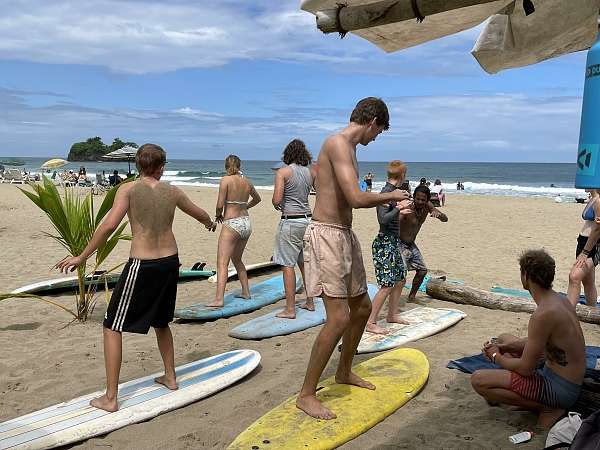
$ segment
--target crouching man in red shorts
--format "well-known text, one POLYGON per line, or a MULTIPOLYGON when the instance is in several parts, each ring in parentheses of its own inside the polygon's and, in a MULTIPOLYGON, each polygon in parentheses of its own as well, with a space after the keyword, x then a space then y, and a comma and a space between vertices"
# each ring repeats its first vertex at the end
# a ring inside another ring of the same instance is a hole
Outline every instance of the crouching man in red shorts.
POLYGON ((485 342, 483 351, 490 361, 500 365, 502 369, 477 370, 472 376, 471 381, 473 388, 491 404, 500 403, 516 406, 539 413, 539 426, 550 427, 567 410, 576 402, 579 395, 585 371, 585 346, 584 337, 574 309, 569 301, 552 290, 552 284, 555 272, 555 263, 551 256, 542 250, 529 250, 520 257, 521 278, 523 287, 529 291, 537 305, 528 325, 528 337, 524 340, 508 334, 501 335, 496 343, 485 342), (545 360, 541 368, 538 367, 542 356, 545 360))

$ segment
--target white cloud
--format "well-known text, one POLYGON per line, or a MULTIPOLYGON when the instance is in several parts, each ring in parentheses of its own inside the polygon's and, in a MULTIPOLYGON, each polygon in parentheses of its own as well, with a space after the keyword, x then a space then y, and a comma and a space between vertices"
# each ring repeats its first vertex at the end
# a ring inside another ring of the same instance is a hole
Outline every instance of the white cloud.
MULTIPOLYGON (((219 158, 234 150, 246 159, 276 159, 288 140, 298 137, 304 140, 316 154, 324 138, 347 124, 350 109, 315 108, 297 106, 268 111, 261 116, 236 116, 185 105, 173 110, 112 109, 90 108, 65 102, 42 106, 31 106, 26 99, 33 94, 0 89, 0 151, 8 155, 51 155, 60 150, 65 156, 71 143, 96 135, 109 142, 116 137, 141 143, 150 141, 164 145, 173 158, 219 158)), ((398 158, 410 161, 572 161, 577 147, 581 97, 538 97, 521 94, 499 94, 495 95, 412 96, 389 99, 391 128, 366 149, 359 152, 361 159, 382 160, 398 158)))
POLYGON ((165 72, 185 68, 207 68, 221 66, 233 60, 266 59, 299 62, 317 62, 335 65, 345 63, 344 70, 379 73, 412 73, 434 55, 440 56, 429 72, 462 73, 465 69, 462 63, 457 64, 456 55, 468 62, 468 70, 474 70, 468 51, 472 43, 472 31, 402 52, 400 57, 390 58, 370 43, 351 35, 342 40, 335 35, 324 35, 316 29, 313 15, 299 10, 298 0, 273 1, 164 0, 100 0, 77 2, 66 0, 41 1, 33 0, 3 0, 0 6, 0 59, 59 64, 78 64, 104 66, 116 72, 136 73, 165 72))

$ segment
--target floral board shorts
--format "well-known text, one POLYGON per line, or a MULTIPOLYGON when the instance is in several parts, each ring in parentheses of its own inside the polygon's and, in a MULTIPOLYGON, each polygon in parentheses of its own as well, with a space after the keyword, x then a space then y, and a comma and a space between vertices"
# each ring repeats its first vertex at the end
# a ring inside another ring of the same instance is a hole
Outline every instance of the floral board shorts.
POLYGON ((380 287, 392 287, 398 283, 405 280, 407 272, 401 252, 400 245, 400 240, 398 236, 383 234, 381 233, 377 235, 372 244, 373 261, 377 283, 380 287))

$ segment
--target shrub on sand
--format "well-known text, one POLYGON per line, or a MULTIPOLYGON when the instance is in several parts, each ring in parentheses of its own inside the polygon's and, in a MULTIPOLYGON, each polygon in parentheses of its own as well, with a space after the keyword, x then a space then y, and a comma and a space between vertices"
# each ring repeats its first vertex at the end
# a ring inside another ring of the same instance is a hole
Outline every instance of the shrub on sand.
MULTIPOLYGON (((60 243, 67 251, 71 255, 75 256, 81 254, 91 239, 95 231, 112 207, 118 186, 114 187, 108 191, 97 213, 94 212, 93 196, 89 193, 84 196, 77 189, 71 188, 64 189, 64 198, 50 179, 43 177, 43 182, 39 184, 28 184, 34 191, 20 190, 41 209, 49 218, 55 230, 55 234, 49 233, 44 233, 60 243)), ((86 290, 86 277, 93 275, 115 247, 120 240, 130 240, 131 236, 122 233, 129 222, 124 222, 97 251, 94 268, 86 274, 86 263, 77 268, 78 288, 75 300, 76 309, 72 310, 42 297, 29 294, 16 295, 12 294, 0 294, 0 300, 11 298, 31 298, 38 299, 62 308, 74 316, 74 320, 86 321, 95 304, 96 283, 89 283, 86 290)), ((115 270, 118 266, 108 270, 107 273, 115 270)), ((97 280, 102 281, 101 276, 97 280)))

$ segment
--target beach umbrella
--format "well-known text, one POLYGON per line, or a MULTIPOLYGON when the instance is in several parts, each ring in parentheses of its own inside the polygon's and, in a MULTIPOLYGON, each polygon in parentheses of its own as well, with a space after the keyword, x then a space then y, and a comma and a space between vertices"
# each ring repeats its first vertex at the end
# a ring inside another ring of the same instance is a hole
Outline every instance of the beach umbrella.
POLYGON ((40 167, 42 169, 56 169, 64 166, 68 164, 68 161, 63 159, 58 158, 54 158, 47 161, 43 163, 40 167))
POLYGON ((386 0, 382 1, 364 0, 303 0, 300 8, 315 14, 318 29, 325 33, 339 32, 342 37, 349 31, 369 41, 387 52, 393 52, 466 30, 487 21, 480 34, 471 52, 483 69, 489 73, 495 73, 501 70, 525 66, 569 53, 590 48, 595 42, 598 30, 599 0, 416 0, 386 0))
POLYGON ((138 150, 137 148, 130 146, 124 146, 124 147, 109 153, 99 158, 103 161, 128 162, 128 172, 131 173, 130 162, 135 161, 135 157, 138 150))

